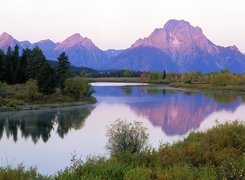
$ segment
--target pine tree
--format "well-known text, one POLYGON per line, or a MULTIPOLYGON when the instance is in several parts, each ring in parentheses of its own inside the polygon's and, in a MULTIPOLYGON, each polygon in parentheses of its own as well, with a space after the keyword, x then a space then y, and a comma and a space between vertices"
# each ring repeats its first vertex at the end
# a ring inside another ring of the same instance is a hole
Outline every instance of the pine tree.
POLYGON ((44 94, 50 94, 54 93, 56 85, 55 78, 55 72, 53 68, 51 68, 47 61, 46 62, 42 64, 40 70, 39 68, 39 73, 37 78, 39 91, 44 94))
POLYGON ((2 82, 6 81, 7 69, 6 65, 6 61, 4 51, 0 50, 0 81, 2 82))
POLYGON ((16 45, 14 49, 12 60, 14 72, 14 82, 12 83, 24 83, 25 81, 25 79, 23 79, 23 71, 24 71, 22 66, 21 59, 19 55, 19 47, 16 45))
POLYGON ((38 77, 38 76, 40 69, 42 66, 46 61, 46 59, 41 50, 37 47, 36 47, 31 51, 30 56, 31 57, 27 59, 27 79, 37 79, 38 77))
POLYGON ((68 57, 65 53, 66 52, 62 52, 57 59, 58 59, 59 66, 58 67, 57 72, 58 86, 60 89, 62 93, 63 94, 64 94, 65 84, 65 80, 69 75, 69 63, 70 65, 68 57))
POLYGON ((27 69, 27 63, 30 58, 30 56, 31 50, 27 48, 25 49, 24 49, 20 58, 21 64, 21 69, 22 67, 21 71, 21 75, 20 80, 23 84, 24 83, 29 80, 27 77, 27 72, 28 74, 27 69))
POLYGON ((167 73, 166 75, 166 71, 164 69, 163 75, 163 79, 166 79, 167 73))
MULTIPOLYGON (((21 68, 19 64, 18 66, 20 60, 19 57, 19 48, 17 44, 14 48, 14 49, 11 60, 12 65, 13 69, 13 82, 12 82, 13 84, 18 83, 17 77, 20 75, 19 72, 17 73, 17 68, 20 68, 21 68)), ((18 69, 18 71, 21 70, 19 69, 18 69)))
POLYGON ((7 69, 6 82, 10 84, 12 84, 14 81, 14 70, 13 59, 13 55, 12 51, 10 47, 8 47, 6 57, 6 63, 7 69))

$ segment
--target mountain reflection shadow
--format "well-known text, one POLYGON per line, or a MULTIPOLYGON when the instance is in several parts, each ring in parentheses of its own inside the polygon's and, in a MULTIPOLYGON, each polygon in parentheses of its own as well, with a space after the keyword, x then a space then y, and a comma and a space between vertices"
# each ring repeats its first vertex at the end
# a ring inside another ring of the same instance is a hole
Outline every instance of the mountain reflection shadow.
POLYGON ((95 106, 89 106, 85 107, 81 107, 58 109, 51 110, 29 111, 24 112, 0 113, 0 141, 5 131, 7 139, 8 138, 12 137, 15 142, 18 142, 18 137, 25 138, 31 137, 34 144, 36 144, 41 137, 43 142, 47 142, 51 136, 52 132, 56 132, 59 136, 59 137, 64 138, 69 131, 73 129, 77 130, 83 127, 86 119, 91 113, 95 106), (18 132, 20 132, 22 136, 18 136, 18 132))
POLYGON ((201 93, 194 93, 196 94, 188 93, 177 93, 173 94, 166 92, 165 97, 161 96, 155 96, 156 101, 152 100, 144 103, 132 103, 128 106, 137 114, 145 117, 150 121, 152 125, 158 127, 160 126, 163 132, 170 136, 175 135, 183 135, 187 133, 191 130, 197 129, 205 118, 211 114, 218 111, 222 110, 229 111, 233 112, 237 107, 243 103, 239 96, 223 95, 205 95, 201 93))
POLYGON ((154 126, 158 127, 160 126, 163 132, 170 136, 175 135, 183 135, 190 131, 198 128, 203 120, 209 115, 215 112, 222 110, 229 111, 233 112, 237 107, 243 103, 245 99, 244 96, 235 94, 222 94, 206 93, 206 94, 196 91, 197 92, 192 91, 180 90, 173 88, 168 88, 161 86, 150 86, 131 87, 121 87, 121 90, 123 90, 123 94, 112 89, 113 87, 107 89, 107 93, 111 92, 114 98, 116 94, 125 98, 123 99, 134 99, 134 101, 124 101, 124 103, 128 105, 137 115, 146 117, 152 124, 154 126), (137 96, 144 100, 141 101, 137 100, 137 96))

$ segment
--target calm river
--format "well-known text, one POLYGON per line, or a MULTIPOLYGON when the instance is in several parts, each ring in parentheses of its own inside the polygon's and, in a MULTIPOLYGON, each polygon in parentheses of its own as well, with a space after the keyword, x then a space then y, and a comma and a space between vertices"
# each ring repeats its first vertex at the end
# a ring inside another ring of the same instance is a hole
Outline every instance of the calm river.
POLYGON ((187 136, 190 131, 204 131, 218 123, 222 123, 236 120, 245 121, 245 96, 216 94, 208 94, 177 89, 170 88, 158 85, 131 84, 125 83, 92 83, 95 90, 94 96, 98 99, 98 104, 81 107, 65 108, 46 110, 29 111, 0 113, 0 166, 13 165, 23 163, 27 166, 37 166, 40 172, 44 174, 53 174, 57 171, 63 169, 70 164, 71 156, 75 154, 85 160, 87 156, 99 155, 108 156, 105 146, 107 141, 105 134, 108 126, 114 121, 118 119, 124 119, 128 121, 141 121, 148 130, 151 145, 156 148, 162 143, 171 143, 182 139, 187 136))

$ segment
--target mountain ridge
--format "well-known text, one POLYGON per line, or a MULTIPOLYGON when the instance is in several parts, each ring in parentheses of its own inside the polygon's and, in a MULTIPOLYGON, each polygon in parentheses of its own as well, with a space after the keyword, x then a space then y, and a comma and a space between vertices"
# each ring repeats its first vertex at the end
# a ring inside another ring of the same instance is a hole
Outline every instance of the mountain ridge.
POLYGON ((128 69, 144 71, 163 71, 163 70, 183 73, 184 72, 200 71, 207 72, 219 71, 226 68, 235 73, 245 73, 245 55, 235 46, 224 47, 215 44, 204 35, 202 29, 197 26, 192 26, 188 21, 171 19, 161 28, 156 28, 148 37, 137 39, 129 48, 122 50, 117 50, 111 49, 103 51, 96 46, 91 39, 82 36, 78 33, 73 34, 59 43, 56 43, 48 39, 37 42, 32 44, 28 41, 19 41, 15 39, 10 35, 6 33, 2 33, 0 36, 0 49, 6 50, 9 45, 12 49, 16 45, 20 45, 20 49, 27 48, 33 48, 37 46, 41 48, 48 60, 55 60, 59 54, 64 51, 68 54, 71 64, 77 66, 83 66, 100 70, 113 69, 128 69))

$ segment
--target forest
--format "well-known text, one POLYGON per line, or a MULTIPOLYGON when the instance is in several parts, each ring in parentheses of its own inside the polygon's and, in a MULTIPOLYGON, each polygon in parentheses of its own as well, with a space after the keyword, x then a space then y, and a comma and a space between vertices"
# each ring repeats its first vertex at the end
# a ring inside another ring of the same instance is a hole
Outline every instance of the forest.
MULTIPOLYGON (((15 109, 19 107, 24 107, 28 109, 37 108, 39 106, 31 107, 27 107, 31 105, 43 105, 47 104, 49 107, 58 103, 68 103, 80 101, 84 101, 82 104, 87 100, 93 102, 96 100, 92 98, 88 100, 90 98, 93 91, 87 80, 79 76, 75 76, 70 71, 70 65, 68 56, 63 51, 57 58, 57 65, 55 66, 49 63, 40 48, 36 47, 31 50, 29 49, 24 49, 20 56, 18 45, 13 50, 9 47, 6 53, 4 51, 0 51, 0 99, 1 111, 15 109)), ((82 105, 79 102, 78 105, 82 105)), ((73 72, 74 74, 74 67, 73 72)))

